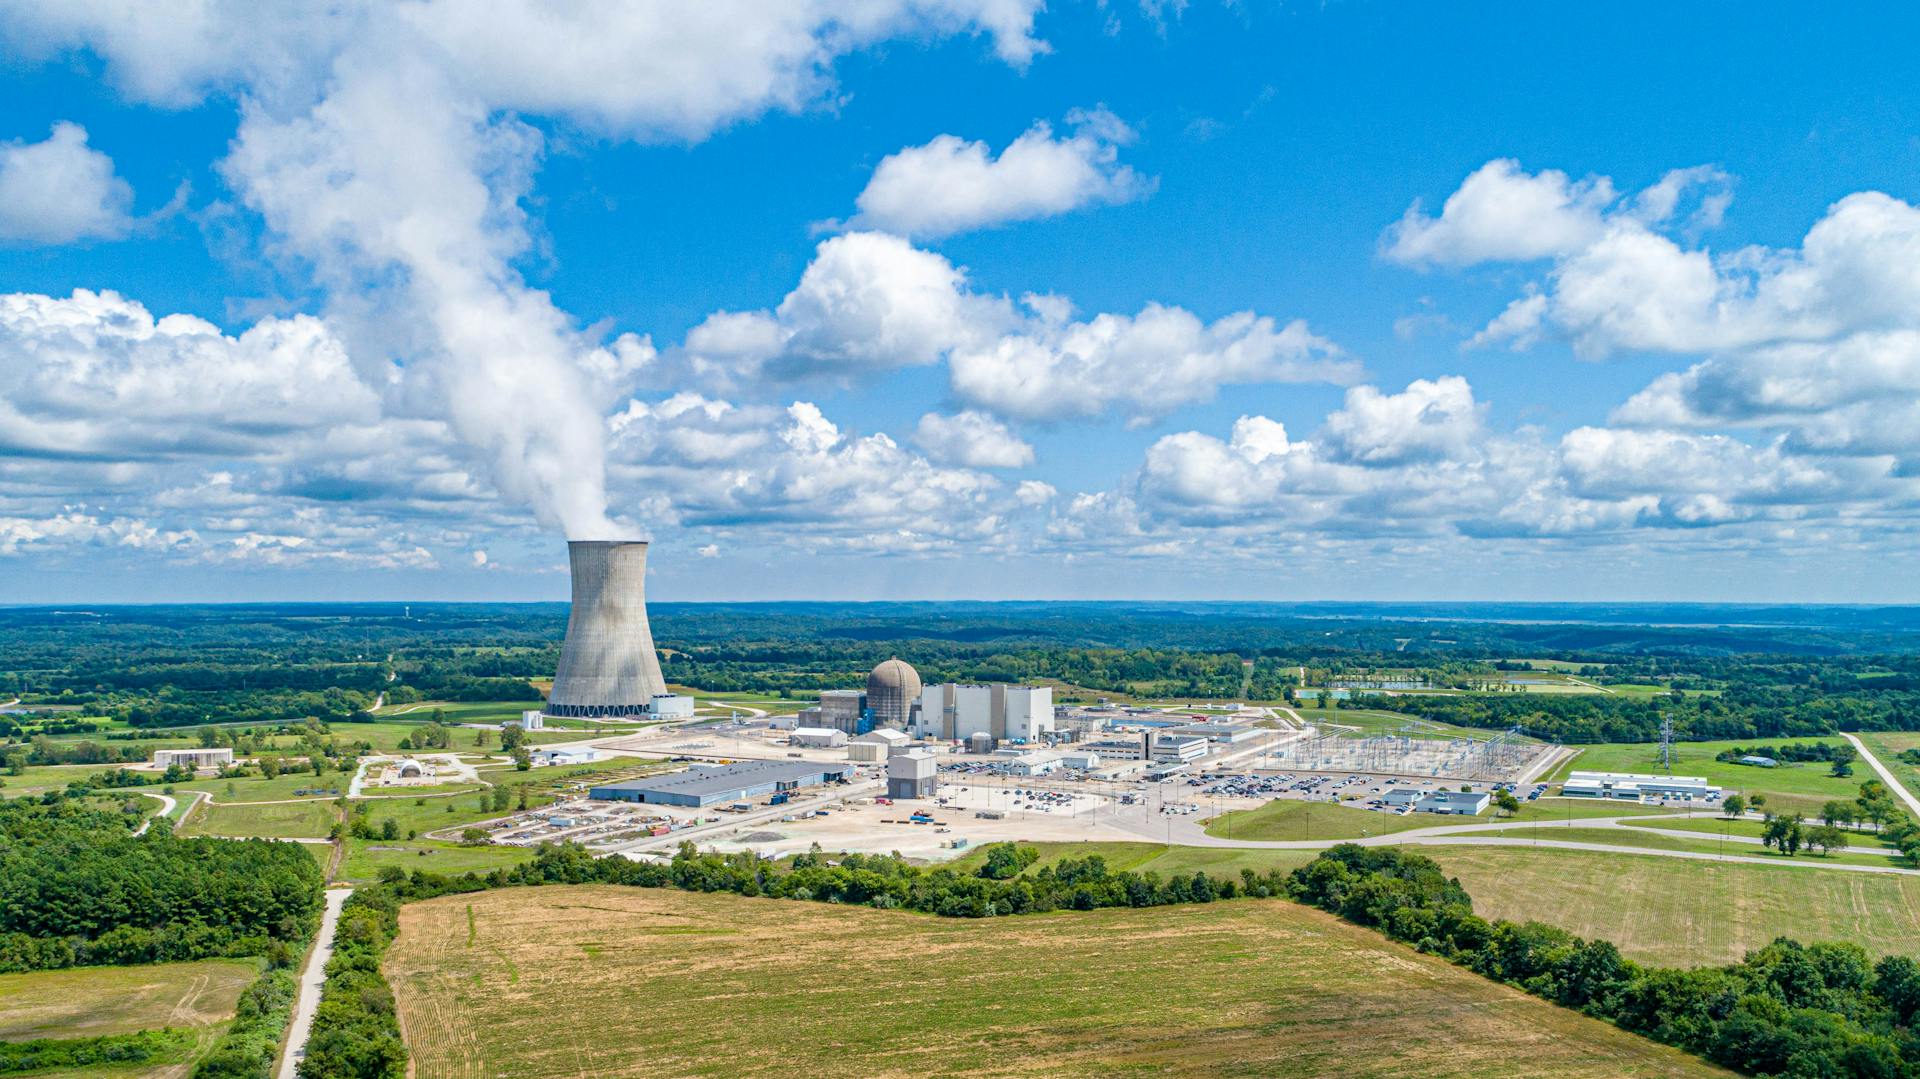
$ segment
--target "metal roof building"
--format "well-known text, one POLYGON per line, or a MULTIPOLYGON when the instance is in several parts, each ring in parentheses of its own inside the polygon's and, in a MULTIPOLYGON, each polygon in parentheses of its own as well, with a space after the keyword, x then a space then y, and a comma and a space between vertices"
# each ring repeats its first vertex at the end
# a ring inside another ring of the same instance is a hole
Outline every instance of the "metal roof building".
POLYGON ((628 781, 590 788, 589 797, 598 800, 615 800, 653 804, 700 807, 720 802, 734 801, 843 779, 851 769, 846 763, 751 761, 712 767, 697 767, 668 775, 628 781))

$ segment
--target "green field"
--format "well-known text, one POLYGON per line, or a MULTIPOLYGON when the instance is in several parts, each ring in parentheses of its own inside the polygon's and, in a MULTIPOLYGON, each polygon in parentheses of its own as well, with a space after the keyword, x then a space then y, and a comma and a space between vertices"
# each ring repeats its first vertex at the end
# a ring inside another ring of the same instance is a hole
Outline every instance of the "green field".
MULTIPOLYGON (((1727 963, 1783 934, 1803 941, 1844 940, 1860 944, 1875 955, 1920 952, 1920 876, 1863 873, 1671 858, 1622 850, 1618 853, 1523 847, 1421 846, 1413 849, 1438 862, 1465 885, 1482 915, 1555 924, 1582 935, 1609 940, 1638 961, 1687 966, 1727 963)), ((1031 843, 1042 855, 1029 872, 1067 857, 1101 854, 1113 868, 1234 876, 1244 867, 1259 872, 1298 867, 1318 855, 1312 850, 1169 847, 1147 843, 1031 843)), ((976 849, 951 864, 969 873, 984 861, 984 849, 976 849)))
MULTIPOLYGON (((1864 746, 1910 791, 1920 795, 1920 768, 1899 759, 1898 754, 1902 750, 1920 748, 1920 732, 1881 732, 1858 734, 1864 746)), ((1856 775, 1862 778, 1879 778, 1871 767, 1862 762, 1855 765, 1856 775)))
POLYGON ((462 847, 457 844, 428 840, 364 840, 348 839, 346 843, 346 854, 337 876, 342 880, 359 883, 375 881, 382 868, 392 866, 408 871, 421 870, 446 874, 457 874, 473 871, 487 872, 497 868, 510 867, 532 859, 534 852, 531 848, 502 846, 462 847))
POLYGON ((42 1038, 84 1038, 127 1033, 170 1026, 181 1028, 223 1024, 230 1019, 242 991, 259 974, 259 962, 249 959, 213 959, 200 961, 132 966, 89 967, 0 975, 0 1040, 21 1041, 42 1038))
MULTIPOLYGON (((1765 824, 1762 820, 1747 819, 1729 820, 1723 817, 1669 819, 1629 822, 1636 827, 1708 833, 1730 836, 1742 836, 1758 839, 1763 836, 1765 824)), ((1891 849, 1876 832, 1870 829, 1843 828, 1852 849, 1891 849)), ((1808 823, 1818 824, 1817 820, 1810 819, 1808 823)))
POLYGON ((231 805, 214 804, 197 809, 181 830, 181 834, 278 838, 314 838, 327 836, 337 818, 337 808, 329 801, 302 801, 291 803, 239 804, 231 805))
MULTIPOLYGON (((1676 742, 1673 747, 1673 774, 1706 777, 1710 783, 1750 796, 1759 792, 1767 797, 1767 810, 1779 813, 1799 812, 1813 817, 1826 800, 1850 801, 1857 796, 1860 784, 1874 776, 1864 764, 1856 764, 1853 778, 1830 777, 1828 766, 1820 764, 1763 768, 1721 762, 1713 759, 1718 752, 1737 746, 1748 748, 1776 746, 1790 742, 1824 741, 1845 744, 1837 735, 1821 739, 1768 739, 1703 742, 1676 742)), ((1574 747, 1581 751, 1548 778, 1559 783, 1572 770, 1657 773, 1657 746, 1650 743, 1613 743, 1574 747)))
POLYGON ((329 799, 340 795, 302 795, 295 792, 308 789, 331 789, 343 794, 348 789, 352 775, 330 769, 320 776, 304 770, 297 773, 279 775, 269 779, 256 775, 234 777, 229 779, 203 778, 175 784, 177 791, 203 791, 221 803, 284 801, 298 798, 329 799))
POLYGON ((1724 1075, 1695 1059, 1502 986, 1307 908, 1280 899, 971 921, 887 911, 634 888, 544 887, 452 896, 402 908, 402 930, 386 961, 419 1079, 462 1077, 921 1075, 1068 1076, 1136 1074, 1302 1077, 1605 1077, 1724 1075))
POLYGON ((1512 839, 1593 843, 1629 848, 1676 851, 1797 861, 1821 865, 1841 864, 1880 867, 1901 867, 1884 854, 1844 852, 1829 854, 1816 854, 1803 850, 1795 857, 1781 854, 1755 843, 1725 842, 1708 838, 1695 838, 1642 828, 1576 827, 1547 829, 1496 829, 1486 833, 1512 839))

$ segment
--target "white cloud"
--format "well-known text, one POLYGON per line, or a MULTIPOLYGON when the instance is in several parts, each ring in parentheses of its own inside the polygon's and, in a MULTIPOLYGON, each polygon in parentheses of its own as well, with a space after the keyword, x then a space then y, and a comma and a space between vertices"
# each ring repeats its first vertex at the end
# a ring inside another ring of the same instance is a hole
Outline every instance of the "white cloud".
POLYGON ((965 273, 937 254, 916 249, 897 236, 853 232, 824 241, 797 286, 774 311, 715 313, 693 329, 676 358, 694 376, 725 387, 755 378, 844 377, 855 372, 934 364, 946 358, 953 391, 963 402, 1009 416, 1028 418, 1098 417, 1115 411, 1128 416, 1154 416, 1212 397, 1222 385, 1273 382, 1353 382, 1361 368, 1299 320, 1284 325, 1248 311, 1227 315, 1209 324, 1183 308, 1150 303, 1137 315, 1102 314, 1074 322, 1070 303, 1060 296, 1027 295, 1022 313, 1004 299, 970 291, 965 273))
POLYGON ((1018 468, 1032 465, 1036 456, 1033 447, 1017 436, 1004 424, 981 412, 969 410, 952 415, 929 413, 921 416, 913 440, 935 460, 975 468, 1018 468))
POLYGON ((266 219, 275 253, 312 269, 329 300, 329 314, 357 356, 402 358, 414 410, 436 400, 438 413, 490 464, 494 485, 573 537, 605 536, 622 528, 607 517, 603 433, 597 422, 610 389, 603 376, 646 363, 637 343, 604 347, 519 274, 516 261, 532 244, 524 203, 543 148, 541 134, 520 115, 560 118, 620 138, 698 140, 722 125, 773 109, 802 109, 828 97, 836 58, 889 37, 984 33, 1004 61, 1021 67, 1046 47, 1030 35, 1036 4, 1027 0, 876 0, 851 6, 818 2, 770 5, 737 0, 688 5, 504 3, 485 6, 435 0, 401 6, 353 2, 316 9, 216 2, 165 14, 106 0, 17 7, 4 32, 26 50, 90 49, 105 59, 109 76, 135 97, 169 106, 191 105, 210 92, 233 93, 242 103, 241 127, 222 170, 248 206, 266 219))
POLYGON ((132 223, 129 213, 133 197, 132 188, 115 174, 112 159, 87 145, 87 131, 76 123, 55 123, 48 139, 39 143, 0 142, 0 243, 61 244, 87 239, 113 239, 125 235, 132 223))
POLYGON ((701 558, 706 559, 711 559, 719 557, 721 550, 717 544, 708 544, 696 548, 696 555, 701 558))
POLYGON ((1058 494, 1057 489, 1044 481, 1034 480, 1024 480, 1019 483, 1015 491, 1015 499, 1020 505, 1031 508, 1043 505, 1053 500, 1058 494))
POLYGON ((1604 211, 1618 196, 1606 177, 1588 177, 1577 182, 1556 169, 1528 175, 1514 159, 1495 159, 1472 173, 1446 201, 1438 218, 1426 214, 1417 200, 1382 239, 1383 252, 1392 260, 1415 265, 1466 265, 1489 260, 1525 261, 1566 253, 1594 240, 1604 228, 1604 211))
POLYGON ((1209 324, 1185 309, 1152 303, 1136 315, 1100 314, 1086 321, 1064 322, 1045 316, 1029 319, 1020 332, 1003 335, 990 343, 957 348, 949 358, 953 391, 964 400, 1009 416, 1038 419, 1104 416, 1113 413, 1136 417, 1160 416, 1184 405, 1211 399, 1223 385, 1259 383, 1352 382, 1359 376, 1359 364, 1344 358, 1337 345, 1312 333, 1303 320, 1282 325, 1249 311, 1227 315, 1209 324))
POLYGON ((263 320, 235 337, 194 316, 175 314, 156 319, 143 306, 111 292, 76 291, 67 299, 21 293, 0 295, 0 445, 15 453, 61 458, 82 457, 133 459, 154 455, 256 454, 290 433, 374 420, 380 412, 380 397, 356 376, 341 344, 321 321, 307 316, 263 320))
POLYGON ((1459 376, 1446 376, 1435 380, 1417 379, 1399 394, 1384 394, 1372 386, 1357 386, 1348 391, 1344 407, 1327 417, 1327 443, 1339 457, 1368 465, 1392 464, 1418 460, 1466 456, 1480 432, 1483 407, 1476 403, 1467 380, 1459 376))
POLYGON ((943 134, 923 145, 906 148, 884 158, 855 202, 860 212, 849 224, 922 238, 937 238, 984 227, 1059 215, 1087 206, 1121 203, 1144 198, 1155 184, 1118 162, 1118 150, 1135 139, 1133 130, 1104 108, 1069 114, 1070 136, 1056 137, 1048 123, 1038 122, 994 157, 988 144, 943 134))

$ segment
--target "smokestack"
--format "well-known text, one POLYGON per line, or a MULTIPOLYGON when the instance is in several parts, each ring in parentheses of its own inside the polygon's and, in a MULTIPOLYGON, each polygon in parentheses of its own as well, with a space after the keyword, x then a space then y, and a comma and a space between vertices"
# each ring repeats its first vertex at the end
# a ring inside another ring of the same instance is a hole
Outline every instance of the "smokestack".
POLYGON ((546 710, 548 715, 586 717, 638 715, 665 689, 647 617, 644 587, 648 543, 635 541, 569 541, 572 597, 568 629, 546 710))

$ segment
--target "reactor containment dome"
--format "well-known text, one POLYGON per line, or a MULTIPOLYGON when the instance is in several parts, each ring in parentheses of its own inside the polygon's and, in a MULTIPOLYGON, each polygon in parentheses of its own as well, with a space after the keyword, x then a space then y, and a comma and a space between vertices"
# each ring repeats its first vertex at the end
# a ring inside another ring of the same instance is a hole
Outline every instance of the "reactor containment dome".
POLYGON ((877 726, 904 729, 908 724, 911 708, 922 692, 922 681, 914 667, 897 658, 890 658, 873 669, 867 680, 867 704, 877 726))
POLYGON ((571 571, 571 608, 565 641, 545 713, 556 716, 583 717, 640 716, 654 698, 666 692, 650 629, 645 602, 646 541, 569 541, 568 546, 571 571))

